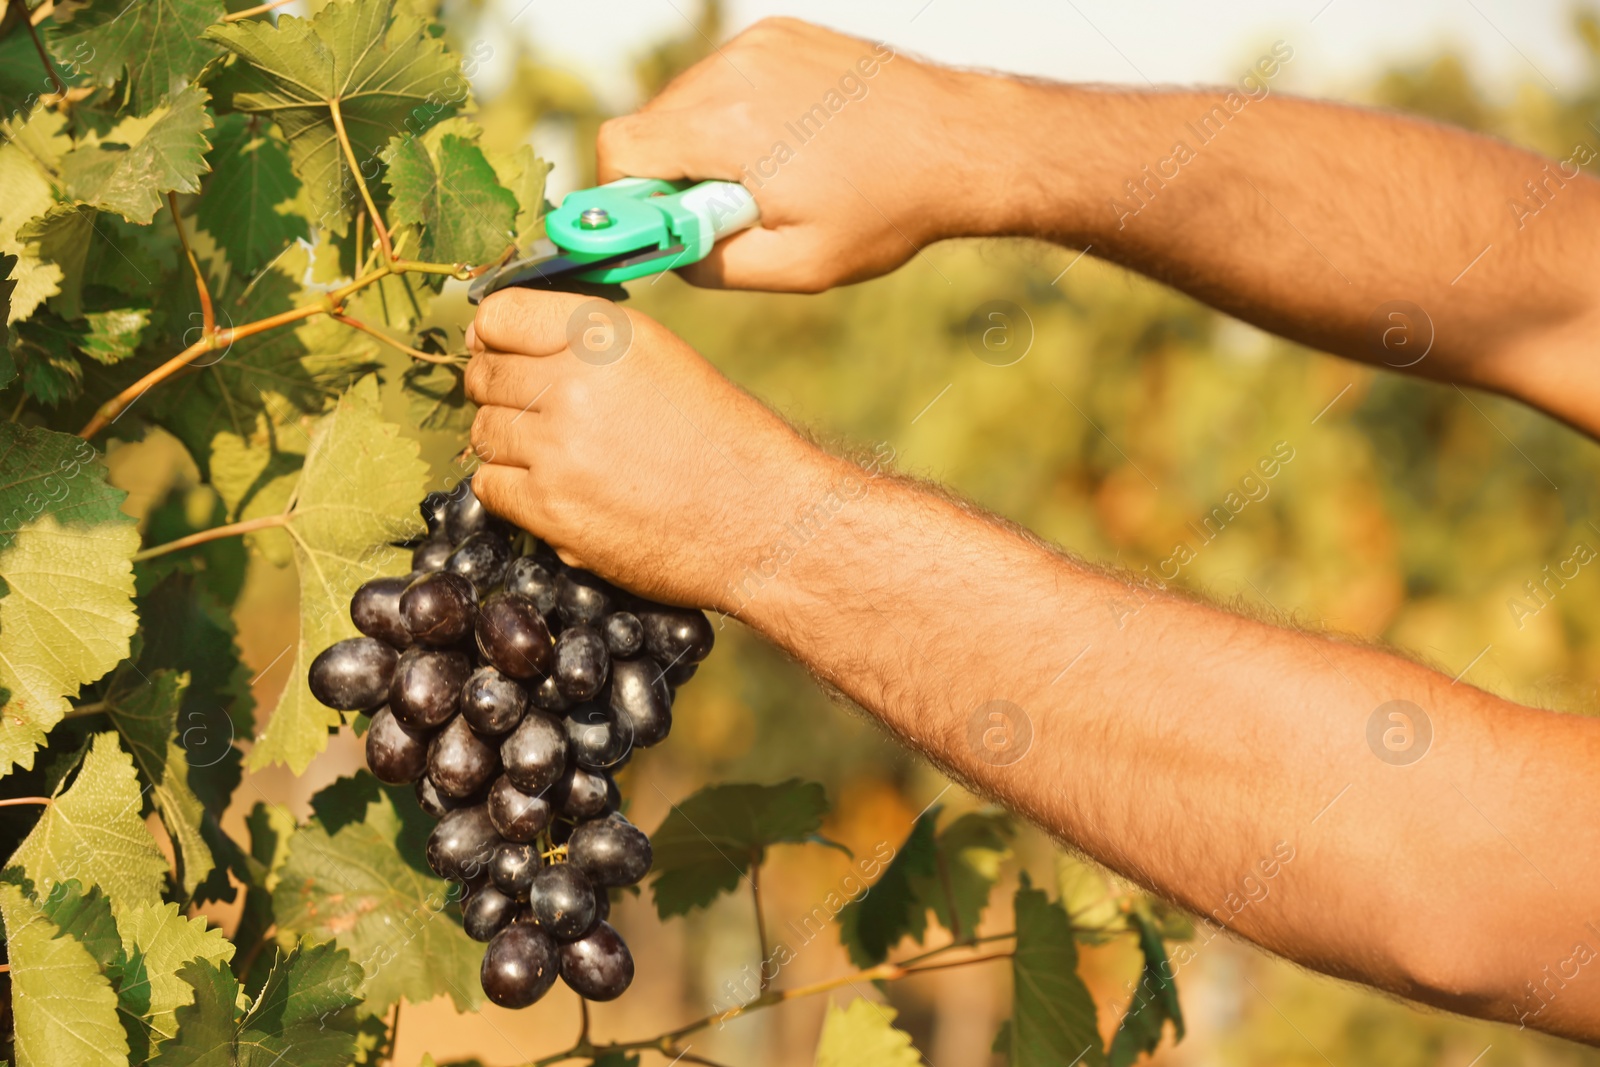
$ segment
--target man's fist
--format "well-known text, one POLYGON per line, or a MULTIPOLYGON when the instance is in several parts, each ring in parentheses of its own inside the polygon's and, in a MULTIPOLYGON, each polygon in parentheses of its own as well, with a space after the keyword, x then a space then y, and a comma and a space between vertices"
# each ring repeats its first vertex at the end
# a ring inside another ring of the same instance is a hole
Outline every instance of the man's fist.
POLYGON ((787 513, 836 462, 807 443, 762 404, 736 387, 674 334, 647 317, 594 298, 513 288, 486 298, 468 332, 467 395, 480 406, 470 437, 484 465, 474 476, 474 490, 490 509, 545 539, 567 562, 593 570, 635 592, 669 602, 719 608, 729 599, 729 579, 756 560, 772 535, 774 516, 787 513))
POLYGON ((600 128, 597 149, 600 181, 627 176, 741 181, 761 206, 762 225, 719 243, 706 259, 681 270, 689 281, 705 286, 811 292, 884 274, 909 260, 922 246, 943 238, 999 232, 997 193, 1017 183, 990 143, 1007 118, 1005 81, 935 67, 896 53, 893 49, 790 19, 769 19, 756 24, 680 76, 640 112, 609 121, 600 128))

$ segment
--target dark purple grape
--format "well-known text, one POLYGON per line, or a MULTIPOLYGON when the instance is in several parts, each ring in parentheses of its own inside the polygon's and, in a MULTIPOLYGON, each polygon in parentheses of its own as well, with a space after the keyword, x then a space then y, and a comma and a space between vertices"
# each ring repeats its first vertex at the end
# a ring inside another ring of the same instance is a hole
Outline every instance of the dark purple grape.
POLYGON ((639 747, 649 747, 661 741, 670 733, 672 696, 658 664, 649 659, 617 660, 612 666, 609 706, 611 715, 621 728, 631 733, 632 745, 639 747))
POLYGON ((400 610, 407 629, 418 643, 434 647, 446 647, 457 644, 471 634, 475 615, 475 595, 471 583, 460 576, 446 572, 435 572, 422 575, 406 588, 400 599, 400 610))
POLYGON ((568 767, 550 788, 548 794, 550 801, 563 816, 577 820, 589 819, 600 815, 606 811, 611 780, 604 772, 593 772, 576 765, 568 767))
POLYGON ((580 625, 564 630, 556 641, 554 675, 563 695, 572 702, 587 700, 599 693, 607 678, 609 670, 609 660, 603 639, 596 630, 588 626, 580 625))
POLYGON ((425 813, 436 820, 453 810, 471 805, 472 799, 460 799, 449 797, 439 791, 433 782, 424 775, 416 783, 414 791, 418 805, 425 813))
POLYGON ((519 901, 528 900, 529 889, 542 863, 537 844, 531 843, 503 842, 497 846, 488 870, 493 885, 503 893, 519 901))
POLYGON ((520 909, 518 902, 501 892, 492 884, 487 884, 473 891, 462 908, 462 928, 475 941, 488 942, 502 929, 509 925, 520 909))
POLYGON ((529 711, 519 725, 501 744, 500 753, 507 777, 519 788, 528 793, 541 794, 559 778, 566 766, 567 754, 565 730, 556 719, 544 713, 529 711))
POLYGON ((564 624, 568 626, 583 625, 597 627, 612 610, 616 599, 614 587, 588 572, 570 568, 556 577, 557 610, 564 624))
POLYGON ((631 746, 631 719, 615 719, 606 709, 595 703, 583 703, 572 708, 564 721, 570 757, 580 766, 593 770, 600 770, 612 766, 631 746))
POLYGON ((350 614, 357 629, 367 636, 380 640, 398 650, 403 650, 411 645, 413 639, 400 614, 399 605, 400 597, 412 580, 411 576, 382 577, 368 581, 358 588, 351 601, 350 614))
POLYGON ((442 571, 454 547, 445 539, 431 539, 422 543, 414 549, 411 564, 413 573, 430 573, 442 571))
POLYGON ((561 693, 559 685, 553 675, 543 679, 532 688, 530 700, 534 708, 554 714, 560 714, 569 708, 571 702, 561 693))
POLYGON ((497 593, 488 597, 481 605, 476 623, 477 646, 483 658, 504 673, 515 678, 527 680, 549 674, 555 665, 556 655, 548 628, 532 602, 515 594, 497 593))
POLYGON ((527 691, 515 680, 504 675, 491 665, 480 668, 469 677, 461 692, 461 713, 474 730, 481 734, 492 736, 500 735, 512 729, 520 722, 528 701, 527 691))
POLYGON ((559 947, 559 970, 562 980, 585 1000, 606 1001, 617 999, 629 986, 635 974, 634 961, 626 944, 613 927, 602 919, 582 938, 559 947))
POLYGON ((534 874, 528 893, 530 910, 539 926, 558 942, 568 942, 583 936, 593 927, 597 916, 596 891, 588 877, 569 863, 561 863, 542 868, 534 874))
POLYGON ((541 614, 548 617, 557 609, 556 580, 541 561, 532 556, 524 556, 512 561, 507 568, 504 579, 505 591, 525 598, 532 602, 541 614))
POLYGON ((496 747, 478 737, 470 728, 464 718, 456 716, 434 737, 429 746, 427 774, 438 790, 449 797, 466 798, 482 790, 499 774, 500 768, 496 747))
POLYGON ((714 632, 709 620, 698 610, 657 607, 636 612, 643 626, 645 651, 663 664, 697 663, 708 655, 714 645, 714 632))
POLYGON ((438 651, 414 647, 401 655, 394 671, 389 696, 391 710, 402 723, 413 728, 428 729, 440 726, 454 714, 458 706, 461 691, 472 671, 471 662, 465 654, 453 651, 438 651))
POLYGON ((693 677, 699 669, 699 664, 681 662, 664 669, 664 680, 674 689, 680 687, 693 677))
POLYGON ((426 857, 430 868, 441 878, 468 883, 478 882, 485 876, 500 840, 484 804, 450 810, 441 819, 430 835, 426 848, 426 857))
POLYGON ((620 816, 614 814, 605 818, 581 824, 575 828, 568 842, 568 861, 582 869, 594 884, 605 887, 618 887, 636 884, 648 873, 653 858, 649 840, 644 833, 620 816))
POLYGON ((577 824, 564 818, 557 818, 552 821, 549 831, 550 842, 554 845, 566 844, 577 824))
POLYGON ((605 810, 607 814, 614 813, 620 813, 623 802, 620 788, 611 774, 607 773, 605 777, 606 791, 606 803, 605 810))
POLYGON ((470 581, 476 590, 482 593, 500 584, 513 553, 506 538, 497 531, 482 530, 469 536, 458 544, 446 563, 446 570, 460 575, 470 581))
POLYGON ((520 842, 531 841, 549 827, 554 811, 547 797, 523 793, 506 775, 501 775, 490 788, 487 803, 490 817, 500 835, 509 841, 520 842))
POLYGON ((639 654, 643 646, 643 626, 637 616, 628 611, 619 611, 605 617, 602 627, 602 632, 609 654, 614 658, 631 658, 639 654))
POLYGON ((491 515, 474 494, 469 477, 450 491, 445 508, 445 530, 452 543, 459 544, 473 534, 485 531, 493 531, 509 538, 512 529, 507 524, 491 515))
POLYGON ((426 495, 420 505, 420 513, 426 525, 430 539, 440 538, 443 534, 445 521, 445 508, 449 499, 447 494, 434 490, 426 495))
POLYGON ((322 703, 337 710, 353 711, 370 709, 382 704, 387 699, 391 682, 396 670, 397 655, 394 649, 370 636, 343 640, 328 647, 312 661, 308 674, 308 683, 313 695, 322 703))
POLYGON ((503 1007, 520 1008, 533 1004, 549 991, 557 976, 559 967, 555 943, 533 923, 514 922, 493 936, 485 953, 480 972, 480 984, 491 1001, 503 1007))
POLYGON ((597 921, 608 921, 611 911, 611 900, 609 891, 597 888, 596 893, 596 913, 597 921))
POLYGON ((388 708, 384 707, 372 716, 365 738, 367 768, 382 782, 393 785, 405 784, 417 781, 426 772, 429 741, 426 732, 412 730, 399 722, 388 708))

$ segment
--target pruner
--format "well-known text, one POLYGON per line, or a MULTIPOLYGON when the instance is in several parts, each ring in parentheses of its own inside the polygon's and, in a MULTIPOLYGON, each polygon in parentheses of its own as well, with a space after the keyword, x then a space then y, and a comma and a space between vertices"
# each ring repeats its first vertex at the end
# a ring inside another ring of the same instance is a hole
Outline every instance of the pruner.
POLYGON ((467 298, 474 305, 493 292, 515 286, 582 292, 622 300, 627 294, 619 283, 703 260, 717 240, 757 224, 760 212, 750 192, 740 183, 720 181, 679 182, 642 178, 625 178, 597 187, 570 192, 545 218, 545 237, 537 241, 526 256, 514 259, 474 279, 467 298))

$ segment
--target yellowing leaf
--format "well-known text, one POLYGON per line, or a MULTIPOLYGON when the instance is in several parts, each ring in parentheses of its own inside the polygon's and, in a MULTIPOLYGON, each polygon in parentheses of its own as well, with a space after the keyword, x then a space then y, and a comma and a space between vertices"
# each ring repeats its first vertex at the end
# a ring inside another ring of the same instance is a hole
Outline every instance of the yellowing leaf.
POLYGON ((407 573, 410 553, 390 546, 420 531, 416 506, 423 493, 427 472, 416 441, 402 435, 398 426, 383 421, 376 378, 368 377, 355 385, 313 431, 288 525, 300 578, 300 633, 296 657, 285 692, 250 755, 250 767, 284 762, 299 774, 326 745, 328 729, 341 723, 341 714, 318 703, 307 686, 306 673, 313 658, 334 641, 358 635, 348 615, 349 599, 361 584, 378 575, 407 573))
POLYGON ((859 997, 843 1010, 830 1001, 816 1053, 815 1067, 920 1067, 922 1059, 908 1034, 893 1027, 897 1010, 859 997))
POLYGON ((0 422, 0 577, 8 590, 0 602, 0 685, 6 692, 0 711, 0 776, 16 765, 31 769, 34 750, 69 708, 68 696, 103 675, 125 656, 137 622, 132 606, 133 580, 131 560, 140 540, 133 520, 119 510, 125 493, 106 484, 105 471, 92 447, 74 436, 0 422))
POLYGON ((213 125, 206 90, 190 87, 175 96, 172 101, 145 118, 127 118, 96 141, 77 148, 62 158, 61 164, 70 192, 79 200, 104 210, 117 212, 132 223, 148 224, 165 203, 163 194, 170 191, 199 192, 199 179, 208 169, 204 154, 211 148, 203 133, 213 125))
POLYGON ((11 983, 17 1067, 128 1067, 128 1045, 117 1016, 117 997, 90 951, 72 936, 58 936, 60 930, 18 886, 0 882, 0 915, 4 921, 11 983))
POLYGON ((65 778, 42 816, 7 864, 20 867, 38 894, 48 895, 57 883, 75 879, 83 887, 100 887, 118 913, 140 905, 159 903, 167 866, 141 815, 143 795, 131 757, 119 747, 115 732, 98 733, 75 774, 65 778))

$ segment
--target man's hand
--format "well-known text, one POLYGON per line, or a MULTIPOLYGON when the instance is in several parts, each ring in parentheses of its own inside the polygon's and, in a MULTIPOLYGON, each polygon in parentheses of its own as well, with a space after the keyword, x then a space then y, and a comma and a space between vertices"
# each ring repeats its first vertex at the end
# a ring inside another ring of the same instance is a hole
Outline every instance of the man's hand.
POLYGON ((720 608, 727 597, 727 576, 739 573, 757 557, 776 501, 799 491, 833 462, 802 439, 772 412, 728 381, 685 343, 649 318, 595 298, 513 289, 494 294, 482 303, 466 341, 473 356, 466 373, 466 392, 480 407, 470 437, 484 465, 474 476, 474 490, 490 509, 542 537, 570 563, 593 570, 635 591, 668 602, 720 608))
POLYGON ((995 106, 1006 84, 921 63, 888 48, 787 18, 758 23, 683 74, 639 113, 608 121, 600 130, 597 149, 600 181, 632 176, 742 181, 762 208, 762 226, 721 242, 706 259, 680 272, 695 285, 812 292, 886 273, 910 259, 922 246, 945 237, 984 232, 994 189, 1007 168, 992 150, 970 151, 1005 114, 995 106))

